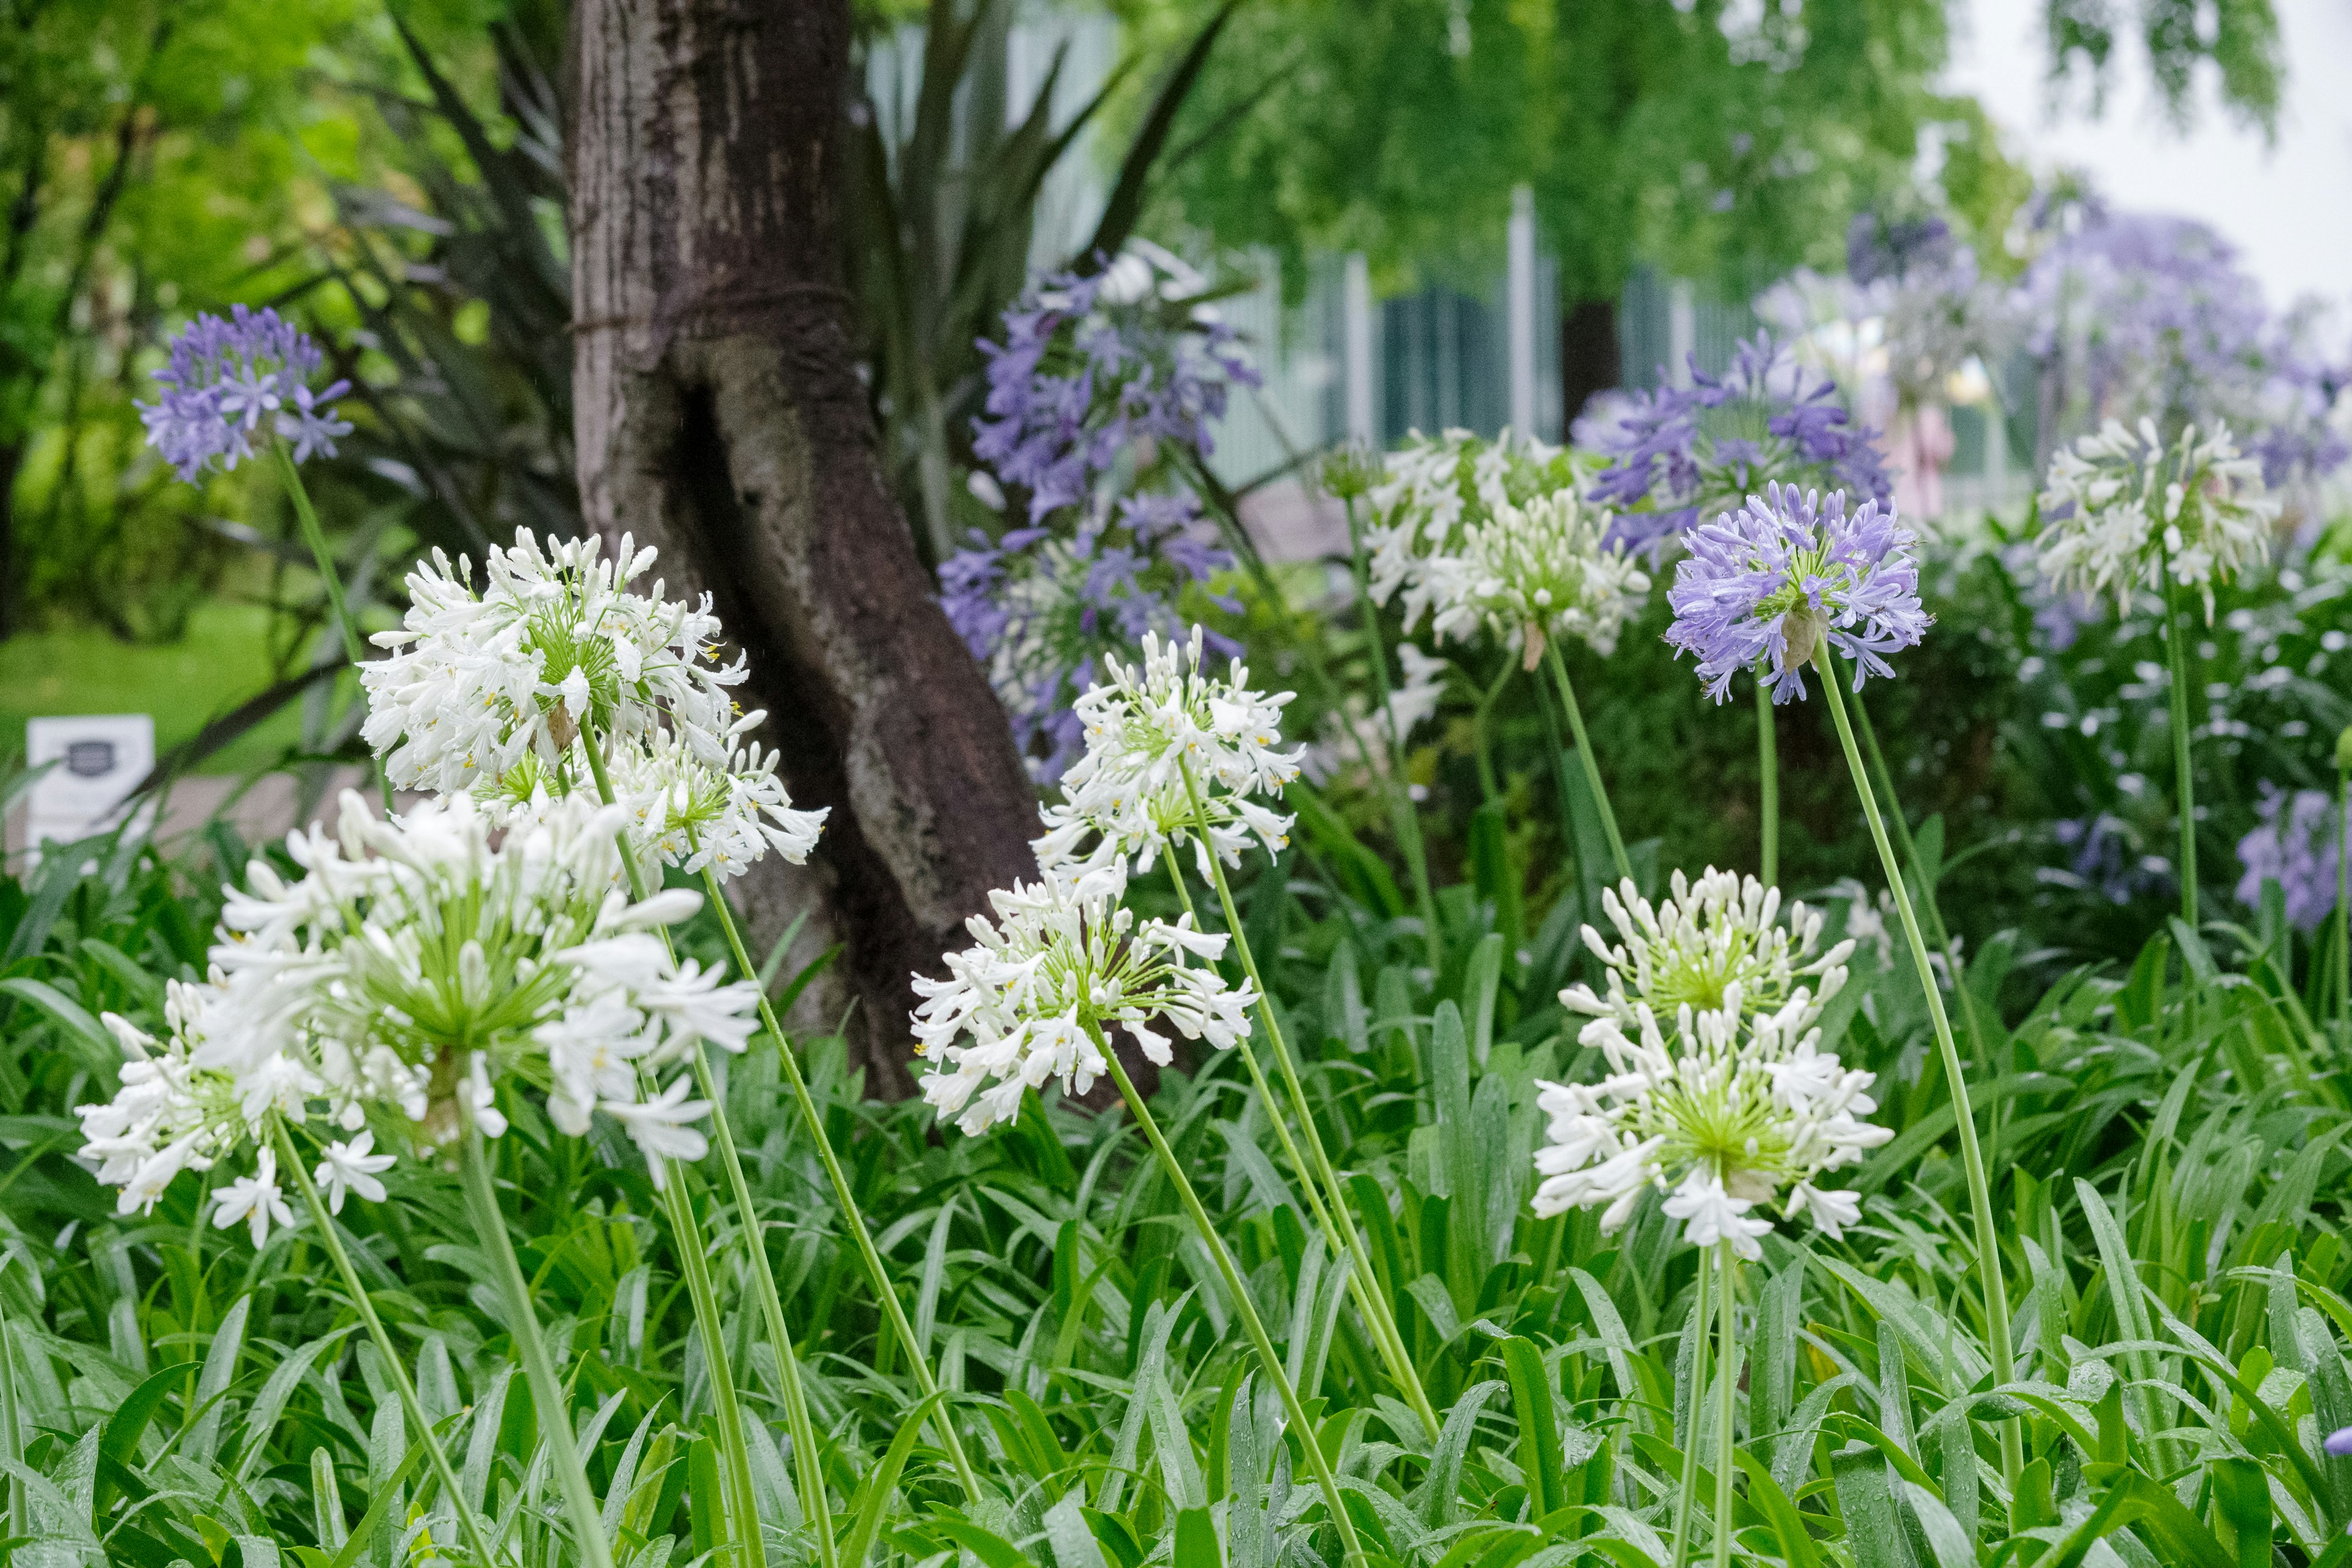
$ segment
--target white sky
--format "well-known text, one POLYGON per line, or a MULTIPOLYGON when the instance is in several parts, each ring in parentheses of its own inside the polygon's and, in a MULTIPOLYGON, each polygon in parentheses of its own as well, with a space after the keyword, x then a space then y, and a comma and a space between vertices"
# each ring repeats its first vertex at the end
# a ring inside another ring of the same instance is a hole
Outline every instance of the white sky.
MULTIPOLYGON (((2276 309, 2305 294, 2320 294, 2341 307, 2352 291, 2352 5, 2344 0, 2276 0, 2289 71, 2275 145, 2221 114, 2211 81, 2200 82, 2199 114, 2185 139, 2169 130, 2157 106, 2136 40, 2118 45, 2103 117, 2090 119, 2077 92, 2071 112, 2053 115, 2047 81, 2048 54, 2042 29, 2042 0, 1961 0, 1957 7, 1950 88, 1973 93, 2011 138, 2011 152, 2040 172, 2064 164, 2086 170, 2116 207, 2179 215, 2206 221, 2234 245, 2276 309)), ((2128 4, 2116 8, 2127 17, 2138 9, 2128 4)))

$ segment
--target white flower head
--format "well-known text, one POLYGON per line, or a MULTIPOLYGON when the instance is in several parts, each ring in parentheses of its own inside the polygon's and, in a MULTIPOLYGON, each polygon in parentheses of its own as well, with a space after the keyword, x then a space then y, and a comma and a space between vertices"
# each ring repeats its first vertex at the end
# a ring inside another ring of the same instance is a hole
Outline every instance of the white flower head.
POLYGON ((411 605, 402 627, 371 639, 390 653, 360 667, 370 710, 362 732, 396 786, 454 793, 498 780, 530 757, 557 765, 587 729, 600 737, 643 740, 665 729, 712 767, 724 767, 734 739, 760 715, 742 716, 728 692, 746 677, 744 662, 720 666, 714 657, 721 632, 707 599, 694 605, 665 600, 662 584, 635 588, 656 554, 624 539, 616 557, 604 558, 595 538, 545 543, 523 529, 511 547, 489 551, 482 590, 474 589, 471 563, 461 557, 455 566, 439 551, 408 578, 411 605))
POLYGON ((313 1179, 325 1196, 331 1214, 340 1215, 347 1194, 354 1194, 370 1203, 383 1203, 387 1192, 379 1176, 396 1163, 394 1155, 373 1153, 373 1132, 363 1130, 349 1142, 331 1142, 324 1149, 313 1179))
POLYGON ((1786 1217, 1806 1214, 1832 1237, 1859 1215, 1857 1194, 1820 1190, 1816 1177, 1853 1163, 1893 1134, 1870 1121, 1872 1074, 1846 1068, 1821 1046, 1818 998, 1800 979, 1818 976, 1824 998, 1842 985, 1843 948, 1806 963, 1821 917, 1792 908, 1790 929, 1776 925, 1777 898, 1755 882, 1709 871, 1694 889, 1677 874, 1673 899, 1656 910, 1625 889, 1631 910, 1612 898, 1608 908, 1627 940, 1624 949, 1609 949, 1588 929, 1587 941, 1611 968, 1608 999, 1581 985, 1562 995, 1567 1005, 1598 1015, 1580 1037, 1603 1054, 1608 1071, 1596 1084, 1539 1083, 1538 1107, 1550 1119, 1533 1208, 1547 1217, 1572 1207, 1602 1207, 1604 1231, 1623 1226, 1646 1188, 1671 1194, 1664 1212, 1685 1222, 1685 1238, 1701 1247, 1726 1240, 1750 1259, 1771 1221, 1754 1211, 1780 1198, 1786 1217))
POLYGON ((1147 631, 1142 663, 1131 666, 1109 660, 1109 679, 1090 687, 1075 706, 1085 732, 1087 752, 1063 776, 1063 799, 1043 812, 1048 831, 1036 846, 1041 863, 1093 868, 1132 861, 1138 870, 1148 868, 1162 847, 1192 840, 1205 879, 1211 852, 1233 865, 1253 836, 1274 854, 1286 846, 1292 820, 1252 797, 1275 796, 1299 773, 1299 752, 1281 751, 1280 716, 1292 693, 1269 695, 1249 689, 1247 668, 1236 658, 1223 679, 1209 674, 1203 664, 1203 635, 1197 626, 1189 643, 1164 642, 1147 631), (1197 791, 1208 832, 1197 833, 1192 792, 1197 791))
POLYGON ((1365 541, 1370 558, 1370 592, 1382 605, 1401 594, 1406 629, 1410 632, 1443 597, 1431 574, 1433 563, 1454 552, 1464 530, 1489 520, 1502 510, 1581 482, 1573 460, 1564 450, 1507 430, 1491 441, 1454 428, 1432 438, 1414 431, 1402 447, 1384 457, 1382 477, 1368 491, 1365 541))
POLYGON ((232 1004, 217 983, 173 982, 167 984, 164 1039, 158 1041, 116 1014, 103 1016, 127 1056, 113 1099, 76 1108, 84 1139, 79 1157, 95 1164, 98 1181, 118 1187, 118 1213, 151 1212, 171 1181, 184 1170, 206 1170, 248 1145, 258 1145, 267 1156, 271 1114, 299 1120, 323 1083, 282 1050, 225 1053, 221 1047, 237 1032, 232 1004))
POLYGON ((1226 939, 1192 931, 1189 921, 1137 921, 1120 903, 1125 879, 1117 868, 1083 877, 1066 868, 1047 866, 1037 881, 992 894, 996 919, 975 916, 968 923, 976 945, 947 955, 948 979, 917 976, 913 984, 923 1000, 913 1016, 919 1052, 934 1063, 919 1084, 924 1100, 969 1135, 1016 1116, 1023 1091, 1058 1079, 1067 1091, 1083 1094, 1107 1068, 1097 1036, 1121 1027, 1133 1036, 1148 1058, 1164 1066, 1173 1055, 1160 1025, 1222 1049, 1251 1033, 1246 1010, 1257 998, 1248 983, 1230 987, 1213 968, 1186 961, 1219 957, 1226 939))
POLYGON ((2214 587, 2268 556, 2282 503, 2264 492, 2262 463, 2239 452, 2226 426, 2218 426, 2203 437, 2192 424, 2171 444, 2162 440, 2153 421, 2143 417, 2136 430, 2114 420, 2053 457, 2041 501, 2044 525, 2040 543, 2040 568, 2061 591, 2115 596, 2121 612, 2136 588, 2160 589, 2168 569, 2175 584, 2199 591, 2209 624, 2214 613, 2214 587))
POLYGON ((1465 521, 1454 547, 1429 558, 1425 574, 1434 609, 1433 628, 1441 637, 1467 641, 1488 629, 1521 652, 1525 668, 1533 668, 1549 639, 1571 636, 1605 655, 1612 651, 1623 626, 1639 613, 1652 581, 1620 543, 1604 545, 1612 514, 1585 506, 1572 489, 1562 489, 1519 505, 1505 502, 1482 521, 1465 521))
POLYGON ((1581 1044, 1600 1045, 1603 1034, 1636 1028, 1639 1007, 1670 1019, 1686 1006, 1694 1014, 1694 1028, 1727 1037, 1742 1019, 1760 1014, 1778 1015, 1794 1002, 1801 1009, 1781 1026, 1799 1034, 1846 982, 1851 939, 1814 956, 1824 917, 1799 901, 1790 906, 1785 925, 1780 920, 1780 893, 1755 879, 1709 867, 1694 885, 1679 869, 1670 879, 1670 897, 1654 907, 1629 880, 1602 892, 1602 907, 1622 941, 1613 946, 1591 926, 1583 927, 1583 942, 1607 969, 1605 997, 1580 982, 1559 993, 1564 1007, 1596 1017, 1580 1035, 1581 1044))
POLYGON ((628 811, 631 836, 652 862, 677 867, 692 875, 709 867, 723 881, 740 875, 772 850, 792 864, 802 864, 814 848, 829 809, 796 810, 777 770, 779 756, 752 742, 734 742, 722 765, 711 765, 677 740, 666 737, 617 749, 610 771, 616 798, 628 811))
POLYGON ((257 1248, 266 1243, 272 1224, 290 1229, 295 1218, 277 1182, 275 1152, 266 1147, 258 1152, 254 1173, 235 1179, 216 1194, 213 1223, 216 1228, 226 1229, 243 1220, 248 1225, 252 1244, 257 1248))
MULTIPOLYGON (((213 1051, 234 1062, 272 1051, 299 1061, 342 1125, 355 1129, 366 1106, 395 1108, 433 1145, 457 1134, 464 1110, 489 1137, 503 1132, 495 1089, 509 1080, 547 1093, 551 1117, 567 1132, 585 1132, 589 1112, 643 1102, 656 1068, 683 1058, 699 1039, 739 1051, 749 1037, 756 987, 675 962, 653 931, 698 908, 699 896, 679 889, 633 905, 622 891, 617 835, 625 813, 570 795, 495 834, 491 817, 465 794, 425 802, 400 819, 381 820, 347 792, 338 837, 306 841, 307 877, 334 887, 335 900, 304 901, 292 888, 268 900, 231 899, 213 956, 223 1001, 190 1061, 203 1068, 213 1051)), ((351 1177, 382 1169, 364 1165, 371 1142, 355 1141, 346 1151, 362 1161, 320 1181, 373 1195, 351 1177)), ((618 1118, 654 1153, 645 1121, 618 1118)))

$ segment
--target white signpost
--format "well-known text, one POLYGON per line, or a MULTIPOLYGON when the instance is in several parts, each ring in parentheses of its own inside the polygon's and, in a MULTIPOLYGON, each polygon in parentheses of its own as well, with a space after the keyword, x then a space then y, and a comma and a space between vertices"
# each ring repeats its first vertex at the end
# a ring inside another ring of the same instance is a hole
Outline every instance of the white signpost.
MULTIPOLYGON (((120 825, 129 795, 152 770, 155 758, 153 720, 145 714, 36 718, 27 721, 27 763, 33 768, 54 763, 29 791, 25 844, 36 852, 44 843, 75 841, 120 825)), ((152 820, 154 805, 151 798, 141 809, 142 817, 152 820)))

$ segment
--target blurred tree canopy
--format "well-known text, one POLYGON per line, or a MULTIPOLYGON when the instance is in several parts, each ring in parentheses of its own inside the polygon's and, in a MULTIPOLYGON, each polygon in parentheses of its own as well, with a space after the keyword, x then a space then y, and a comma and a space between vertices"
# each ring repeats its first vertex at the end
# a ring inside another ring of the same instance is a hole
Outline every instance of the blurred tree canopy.
MULTIPOLYGON (((1162 187, 1161 224, 1205 230, 1221 244, 1273 248, 1295 293, 1312 251, 1363 250, 1386 286, 1493 265, 1515 184, 1530 185, 1546 243, 1560 261, 1563 310, 1615 298, 1633 267, 1647 263, 1742 296, 1795 264, 1840 265, 1848 218, 1867 207, 1916 203, 1923 167, 1936 188, 1926 194, 1992 249, 2025 188, 1974 101, 1934 90, 1948 45, 1947 0, 1272 0, 1244 9, 1185 118, 1182 157, 1162 187)), ((2143 0, 2140 16, 2160 91, 2184 119, 2198 60, 2212 58, 2231 110, 2265 125, 2274 116, 2283 66, 2271 0, 2143 0)), ((2053 0, 2048 14, 2056 72, 2108 70, 2119 19, 2105 0, 2053 0)), ((1209 0, 1124 0, 1128 16, 1148 30, 1201 14, 1209 0)))

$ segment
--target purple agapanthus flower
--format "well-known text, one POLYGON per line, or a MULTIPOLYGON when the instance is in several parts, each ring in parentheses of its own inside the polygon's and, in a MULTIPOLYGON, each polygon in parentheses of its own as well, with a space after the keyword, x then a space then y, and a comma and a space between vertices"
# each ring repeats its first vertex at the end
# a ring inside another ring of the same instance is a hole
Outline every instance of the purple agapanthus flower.
POLYGON ((2300 930, 2314 931, 2335 908, 2337 889, 2337 822, 2335 804, 2327 794, 2311 789, 2287 793, 2267 787, 2257 809, 2262 823, 2241 840, 2237 852, 2244 871, 2234 891, 2240 903, 2259 910, 2264 883, 2274 880, 2283 888, 2286 920, 2300 930))
POLYGON ((1619 512, 1611 540, 1649 552, 1653 562, 1703 518, 1730 511, 1770 483, 1800 485, 1891 504, 1893 489, 1872 430, 1855 426, 1831 382, 1802 365, 1766 332, 1740 344, 1722 376, 1706 375, 1692 359, 1690 385, 1633 394, 1610 422, 1593 432, 1601 451, 1615 459, 1597 479, 1590 498, 1619 512))
MULTIPOLYGON (((1258 385, 1231 328, 1202 302, 1207 282, 1167 252, 1139 244, 1093 273, 1048 275, 1004 315, 1004 342, 980 345, 988 361, 985 410, 973 423, 974 454, 994 477, 989 493, 1022 501, 1026 520, 994 541, 982 532, 941 567, 942 601, 951 624, 986 668, 1035 773, 1051 781, 1084 750, 1072 706, 1110 653, 1131 658, 1149 630, 1173 638, 1192 623, 1177 601, 1231 565, 1169 458, 1179 451, 1200 462, 1213 450, 1212 424, 1224 413, 1231 384, 1258 385)), ((1239 647, 1210 634, 1221 657, 1239 647)))
POLYGON ((173 342, 168 365, 155 374, 162 392, 155 403, 137 405, 151 444, 185 480, 194 481, 210 466, 232 469, 274 435, 288 441, 296 462, 335 452, 335 441, 353 428, 336 415, 332 403, 350 389, 346 380, 316 389, 310 384, 323 365, 323 355, 312 339, 269 309, 255 311, 239 303, 227 318, 202 313, 173 342))
POLYGON ((1805 697, 1802 667, 1823 639, 1854 661, 1853 689, 1859 692, 1867 675, 1893 676, 1884 655, 1919 644, 1932 618, 1923 608, 1918 591, 1916 536, 1874 498, 1848 513, 1844 493, 1801 492, 1793 485, 1772 484, 1739 511, 1694 531, 1668 600, 1675 616, 1665 639, 1679 651, 1693 653, 1710 698, 1724 701, 1735 672, 1770 668, 1775 703, 1805 697))

